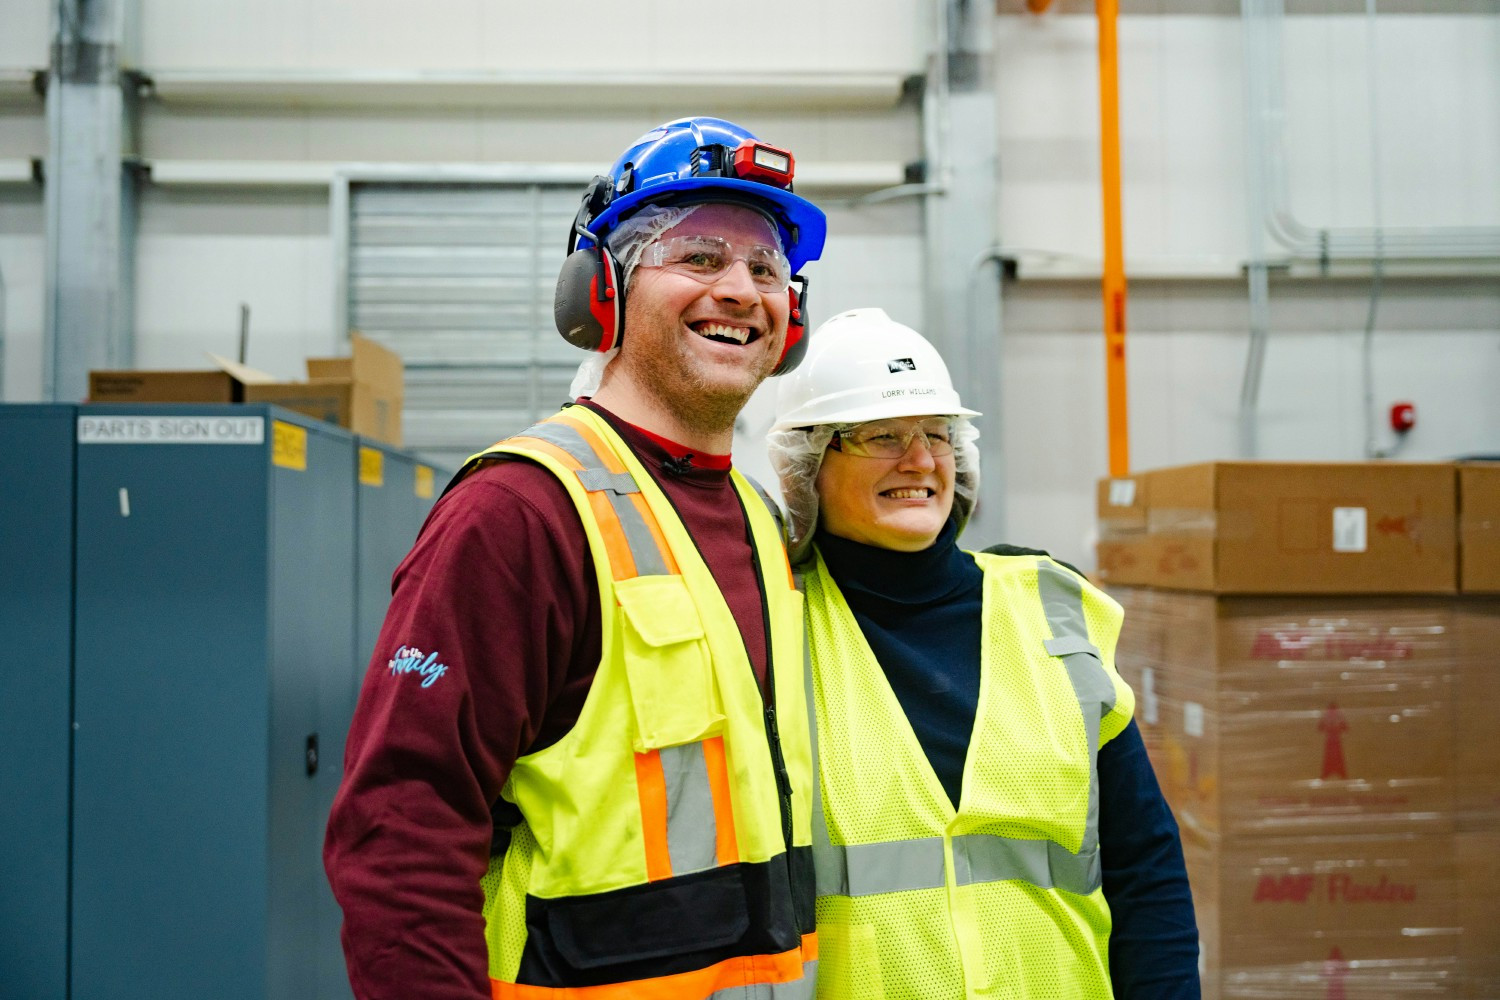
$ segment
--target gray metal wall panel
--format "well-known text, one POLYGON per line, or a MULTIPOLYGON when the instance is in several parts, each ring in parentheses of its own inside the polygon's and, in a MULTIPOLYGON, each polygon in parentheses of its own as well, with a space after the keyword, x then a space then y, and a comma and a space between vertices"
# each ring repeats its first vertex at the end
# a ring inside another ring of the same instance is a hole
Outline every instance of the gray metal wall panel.
POLYGON ((7 667, 0 671, 0 840, 5 852, 4 890, 0 892, 0 993, 38 1000, 62 1000, 66 997, 68 928, 67 893, 73 559, 73 424, 76 407, 67 405, 0 405, 0 620, 0 635, 5 638, 7 667))
POLYGON ((405 437, 407 447, 440 464, 455 467, 473 452, 555 410, 564 401, 573 374, 584 355, 559 337, 551 315, 555 283, 580 192, 573 186, 484 183, 412 183, 367 182, 350 185, 348 313, 350 327, 393 348, 406 362, 405 437))

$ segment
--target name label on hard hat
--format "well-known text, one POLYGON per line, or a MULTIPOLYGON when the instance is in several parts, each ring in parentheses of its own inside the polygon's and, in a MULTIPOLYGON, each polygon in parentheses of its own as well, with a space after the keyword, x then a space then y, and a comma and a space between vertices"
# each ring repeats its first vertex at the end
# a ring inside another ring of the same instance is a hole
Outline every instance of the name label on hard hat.
POLYGON ((904 396, 927 396, 936 395, 936 389, 929 387, 924 388, 902 388, 883 390, 881 393, 881 398, 888 398, 904 396))
POLYGON ((259 445, 265 440, 265 422, 263 417, 183 416, 175 417, 96 416, 79 416, 77 423, 77 439, 78 443, 179 444, 236 444, 259 445))

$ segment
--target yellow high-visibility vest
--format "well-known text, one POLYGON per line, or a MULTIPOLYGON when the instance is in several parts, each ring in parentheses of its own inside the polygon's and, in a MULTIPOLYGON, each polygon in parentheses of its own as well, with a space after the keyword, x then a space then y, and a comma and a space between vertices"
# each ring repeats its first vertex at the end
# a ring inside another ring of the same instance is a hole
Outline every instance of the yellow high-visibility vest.
POLYGON ((525 818, 483 880, 492 996, 517 1000, 646 998, 700 1000, 722 994, 777 1000, 810 999, 817 946, 812 924, 811 763, 801 641, 802 598, 793 585, 777 521, 756 489, 736 471, 730 477, 748 520, 763 587, 775 709, 768 717, 739 626, 668 498, 601 415, 574 405, 470 460, 464 470, 511 456, 528 458, 555 473, 573 498, 589 542, 602 605, 602 657, 576 725, 556 744, 518 759, 501 793, 525 818))
POLYGON ((1047 557, 974 555, 984 573, 980 690, 958 806, 952 805, 821 555, 806 579, 807 616, 817 728, 814 746, 820 781, 813 826, 818 887, 817 922, 821 953, 817 996, 822 1000, 953 1000, 982 997, 1021 1000, 1108 1000, 1112 995, 1108 965, 1109 909, 1102 893, 1098 838, 1097 750, 1129 724, 1135 697, 1112 667, 1122 612, 1114 601, 1047 557))

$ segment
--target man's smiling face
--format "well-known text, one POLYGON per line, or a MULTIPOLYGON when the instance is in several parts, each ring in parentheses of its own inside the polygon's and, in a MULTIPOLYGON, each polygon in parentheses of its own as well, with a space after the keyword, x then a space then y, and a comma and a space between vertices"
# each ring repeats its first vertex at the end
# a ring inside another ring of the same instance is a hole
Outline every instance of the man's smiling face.
MULTIPOLYGON (((627 293, 625 331, 617 366, 640 389, 676 415, 686 426, 730 426, 744 403, 779 362, 786 334, 789 305, 787 291, 763 292, 753 283, 746 261, 738 260, 710 282, 664 268, 637 268, 627 293)), ((738 204, 712 203, 698 207, 660 239, 698 235, 722 237, 736 247, 779 246, 776 230, 762 214, 738 204)))

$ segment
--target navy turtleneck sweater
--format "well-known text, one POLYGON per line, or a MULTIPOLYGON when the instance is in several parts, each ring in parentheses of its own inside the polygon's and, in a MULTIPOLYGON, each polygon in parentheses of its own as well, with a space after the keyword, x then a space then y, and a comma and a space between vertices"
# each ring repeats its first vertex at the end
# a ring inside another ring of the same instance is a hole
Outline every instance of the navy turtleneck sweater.
MULTIPOLYGON (((934 544, 924 551, 905 553, 866 545, 818 531, 815 542, 899 701, 940 782, 956 807, 978 702, 983 576, 972 556, 956 548, 957 523, 951 519, 934 544)), ((1176 824, 1162 795, 1135 722, 1101 749, 1098 759, 1100 844, 1104 895, 1111 909, 1110 970, 1116 1000, 1196 1000, 1199 996, 1197 928, 1176 824)))

